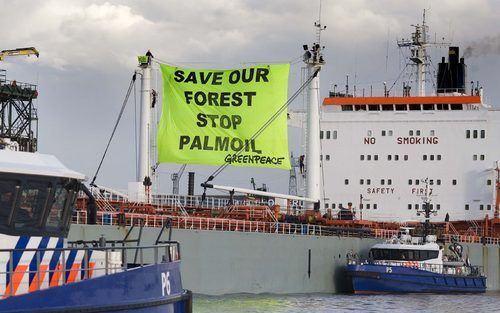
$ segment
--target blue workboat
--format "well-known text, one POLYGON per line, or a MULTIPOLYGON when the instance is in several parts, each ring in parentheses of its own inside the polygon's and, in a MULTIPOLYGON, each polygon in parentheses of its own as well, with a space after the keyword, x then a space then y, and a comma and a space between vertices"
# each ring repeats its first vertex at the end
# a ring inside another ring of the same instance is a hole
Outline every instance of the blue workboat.
MULTIPOLYGON (((157 240, 156 245, 146 246, 137 245, 138 240, 107 240, 101 237, 91 242, 68 242, 66 238, 69 230, 73 206, 78 193, 86 189, 82 182, 85 176, 64 167, 54 156, 27 152, 0 150, 0 312, 6 313, 108 312, 174 312, 183 313, 192 311, 191 293, 182 288, 180 269, 180 251, 178 242, 157 240)), ((89 211, 89 220, 94 215, 89 211)))
POLYGON ((409 228, 405 228, 403 233, 399 237, 395 237, 384 243, 374 245, 370 250, 368 259, 361 261, 356 257, 352 256, 348 257, 347 273, 352 279, 353 289, 356 294, 403 293, 480 293, 486 291, 486 279, 480 267, 470 265, 467 257, 463 255, 462 247, 456 242, 447 247, 451 254, 446 255, 442 246, 437 245, 435 235, 427 235, 424 242, 423 237, 411 237, 409 228))

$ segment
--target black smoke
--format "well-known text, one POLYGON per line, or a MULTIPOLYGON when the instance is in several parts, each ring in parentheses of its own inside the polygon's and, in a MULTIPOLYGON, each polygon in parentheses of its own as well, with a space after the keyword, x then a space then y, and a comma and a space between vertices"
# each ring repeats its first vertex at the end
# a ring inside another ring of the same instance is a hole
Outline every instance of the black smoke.
POLYGON ((466 58, 473 57, 477 57, 489 55, 500 55, 500 33, 495 36, 491 37, 486 37, 478 41, 474 41, 467 46, 464 51, 464 57, 466 58))

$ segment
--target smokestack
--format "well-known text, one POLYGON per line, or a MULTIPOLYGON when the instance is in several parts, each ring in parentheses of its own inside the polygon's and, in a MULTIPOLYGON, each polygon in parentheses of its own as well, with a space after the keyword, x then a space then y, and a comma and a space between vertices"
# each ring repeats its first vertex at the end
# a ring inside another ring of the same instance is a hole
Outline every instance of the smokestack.
POLYGON ((447 64, 443 56, 442 61, 438 66, 437 85, 437 92, 440 93, 453 93, 451 92, 465 93, 465 65, 464 58, 459 58, 459 47, 449 47, 448 60, 447 64))

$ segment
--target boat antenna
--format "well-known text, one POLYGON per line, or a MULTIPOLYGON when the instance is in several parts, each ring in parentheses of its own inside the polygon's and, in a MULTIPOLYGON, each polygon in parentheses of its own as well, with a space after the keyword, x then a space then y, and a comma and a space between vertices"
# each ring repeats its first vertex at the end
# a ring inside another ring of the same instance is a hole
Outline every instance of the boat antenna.
POLYGON ((130 83, 124 100, 117 119, 116 121, 110 137, 99 164, 97 169, 90 184, 92 186, 96 186, 95 181, 102 165, 108 150, 120 121, 127 103, 130 96, 132 90, 135 85, 136 77, 136 73, 134 72, 130 83))

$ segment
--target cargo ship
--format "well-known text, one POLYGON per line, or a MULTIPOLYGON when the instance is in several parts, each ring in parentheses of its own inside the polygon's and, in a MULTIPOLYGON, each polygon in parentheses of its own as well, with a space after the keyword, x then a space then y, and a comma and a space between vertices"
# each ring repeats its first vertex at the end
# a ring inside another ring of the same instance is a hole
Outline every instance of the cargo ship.
MULTIPOLYGON (((319 105, 319 69, 324 63, 320 35, 323 28, 319 21, 316 25, 318 37, 312 47, 304 46, 304 61, 308 70, 308 113, 288 111, 289 122, 293 123, 300 118, 306 120, 307 149, 302 153, 305 158, 291 158, 290 187, 298 186, 299 195, 281 195, 268 192, 265 187, 249 189, 218 185, 212 180, 203 185, 228 191, 228 196, 194 195, 194 174, 190 174, 188 195, 179 195, 178 179, 173 179, 174 191, 171 195, 155 193, 155 170, 157 165, 148 135, 155 132, 150 114, 157 97, 151 87, 151 69, 157 63, 153 57, 139 63, 137 71, 141 80, 141 132, 138 179, 128 185, 128 190, 117 190, 97 184, 89 187, 98 207, 94 220, 88 197, 82 194, 78 199, 69 236, 70 240, 88 240, 91 234, 101 234, 107 238, 122 237, 134 226, 130 234, 145 244, 155 243, 160 230, 169 219, 174 230, 174 238, 183 245, 183 285, 196 293, 212 295, 235 293, 327 293, 349 291, 351 283, 345 272, 348 256, 354 254, 367 259, 370 248, 397 235, 401 226, 419 226, 414 214, 422 208, 421 190, 426 184, 435 189, 433 203, 436 213, 431 223, 440 243, 446 246, 456 241, 460 243, 472 263, 482 266, 487 278, 487 290, 500 289, 498 195, 500 186, 494 161, 500 159, 493 149, 498 144, 498 110, 483 103, 481 87, 475 85, 471 94, 462 90, 448 90, 428 96, 417 93, 414 97, 406 84, 403 96, 385 94, 380 97, 362 97, 334 91, 319 105), (477 151, 466 159, 467 143, 477 151)), ((411 57, 419 73, 420 90, 425 90, 427 56, 419 54, 428 30, 424 22, 415 31, 410 41, 403 44, 416 54, 411 57)), ((444 88, 455 83, 457 72, 449 64, 465 69, 465 63, 451 57, 448 63, 443 62, 444 88)), ((186 167, 181 165, 181 170, 173 176, 180 176, 186 167)))

